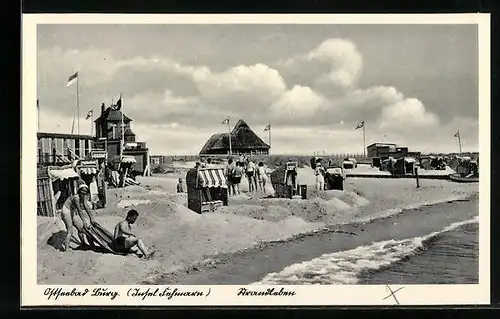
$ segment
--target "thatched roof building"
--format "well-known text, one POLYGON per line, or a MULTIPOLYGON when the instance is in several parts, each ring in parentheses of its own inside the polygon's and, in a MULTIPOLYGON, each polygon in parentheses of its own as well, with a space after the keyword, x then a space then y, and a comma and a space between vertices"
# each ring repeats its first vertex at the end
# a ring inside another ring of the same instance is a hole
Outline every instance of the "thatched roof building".
MULTIPOLYGON (((236 124, 231 132, 231 138, 232 154, 268 154, 269 152, 270 146, 266 143, 250 128, 246 122, 240 119, 236 124)), ((229 133, 217 133, 212 135, 202 148, 199 154, 202 155, 214 155, 229 154, 229 133)))

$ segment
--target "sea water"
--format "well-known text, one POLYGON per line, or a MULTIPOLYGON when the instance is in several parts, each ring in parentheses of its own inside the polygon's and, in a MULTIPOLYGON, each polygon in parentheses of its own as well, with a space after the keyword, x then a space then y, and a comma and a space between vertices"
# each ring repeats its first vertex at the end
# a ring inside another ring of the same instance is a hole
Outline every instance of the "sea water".
POLYGON ((290 285, 313 284, 388 284, 392 283, 403 284, 462 284, 478 282, 478 217, 463 221, 454 223, 442 229, 423 236, 396 240, 385 240, 343 251, 324 254, 311 260, 290 265, 278 272, 268 274, 255 284, 275 284, 290 285))

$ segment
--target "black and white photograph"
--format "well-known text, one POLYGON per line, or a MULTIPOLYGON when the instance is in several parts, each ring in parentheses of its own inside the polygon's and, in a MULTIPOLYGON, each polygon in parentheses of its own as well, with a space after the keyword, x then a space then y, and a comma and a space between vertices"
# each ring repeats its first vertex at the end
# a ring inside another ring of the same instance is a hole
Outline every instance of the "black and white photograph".
POLYGON ((100 17, 83 23, 45 19, 33 27, 32 97, 23 100, 23 111, 29 110, 32 118, 30 158, 35 185, 31 184, 37 214, 29 207, 22 213, 33 239, 26 239, 23 227, 23 245, 34 258, 32 284, 47 287, 82 286, 206 286, 215 294, 217 286, 235 285, 236 295, 292 294, 293 287, 379 287, 380 294, 373 298, 382 304, 399 304, 412 298, 411 286, 430 286, 476 285, 489 277, 489 266, 482 263, 483 225, 489 237, 489 209, 478 200, 489 200, 489 149, 489 143, 482 144, 480 130, 489 130, 489 100, 482 98, 481 73, 481 63, 479 14, 462 23, 405 23, 401 17, 398 23, 345 23, 311 22, 305 23, 255 22, 213 23, 168 21, 151 23, 145 15, 141 23, 100 17))

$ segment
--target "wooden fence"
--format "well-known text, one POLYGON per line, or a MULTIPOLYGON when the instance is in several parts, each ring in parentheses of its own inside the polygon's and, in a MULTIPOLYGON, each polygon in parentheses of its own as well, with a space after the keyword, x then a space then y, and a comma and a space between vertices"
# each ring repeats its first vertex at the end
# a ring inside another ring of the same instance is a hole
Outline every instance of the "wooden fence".
POLYGON ((47 179, 37 179, 37 215, 44 216, 54 216, 53 198, 51 190, 51 183, 50 179, 46 178, 47 179))

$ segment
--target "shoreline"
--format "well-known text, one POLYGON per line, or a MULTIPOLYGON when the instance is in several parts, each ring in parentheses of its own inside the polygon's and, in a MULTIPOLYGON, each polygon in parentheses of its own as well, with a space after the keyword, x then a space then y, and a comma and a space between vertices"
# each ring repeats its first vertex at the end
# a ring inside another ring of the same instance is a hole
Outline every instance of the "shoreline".
MULTIPOLYGON (((267 199, 247 195, 231 199, 229 205, 209 214, 196 214, 186 207, 187 195, 171 193, 177 181, 176 176, 140 178, 141 186, 132 186, 122 189, 109 190, 109 203, 105 209, 97 211, 97 222, 110 230, 132 206, 141 213, 137 226, 137 233, 149 247, 154 247, 158 252, 152 260, 144 261, 131 256, 124 257, 87 251, 58 252, 53 244, 60 241, 65 231, 61 221, 38 217, 38 267, 37 276, 39 284, 124 284, 153 283, 164 274, 179 273, 186 269, 197 268, 228 256, 236 256, 252 249, 263 249, 272 245, 282 245, 319 236, 323 233, 349 231, 347 227, 389 217, 406 209, 428 206, 437 202, 453 201, 478 192, 476 185, 454 185, 445 181, 428 181, 421 184, 421 188, 415 189, 413 182, 405 180, 347 179, 344 191, 333 191, 319 192, 311 189, 307 200, 267 199)), ((314 176, 306 169, 301 176, 306 182, 314 176)))
POLYGON ((323 254, 348 250, 375 242, 394 239, 399 240, 411 237, 424 236, 444 228, 453 223, 460 222, 474 218, 478 212, 479 198, 476 193, 465 199, 460 199, 423 206, 419 208, 407 209, 389 216, 382 216, 366 221, 360 221, 327 226, 322 229, 296 235, 289 239, 261 243, 256 246, 232 253, 222 254, 199 263, 174 272, 163 274, 153 280, 145 280, 142 284, 249 284, 259 281, 267 274, 277 272, 290 265, 310 260, 323 254), (421 224, 422 219, 427 222, 421 224))

